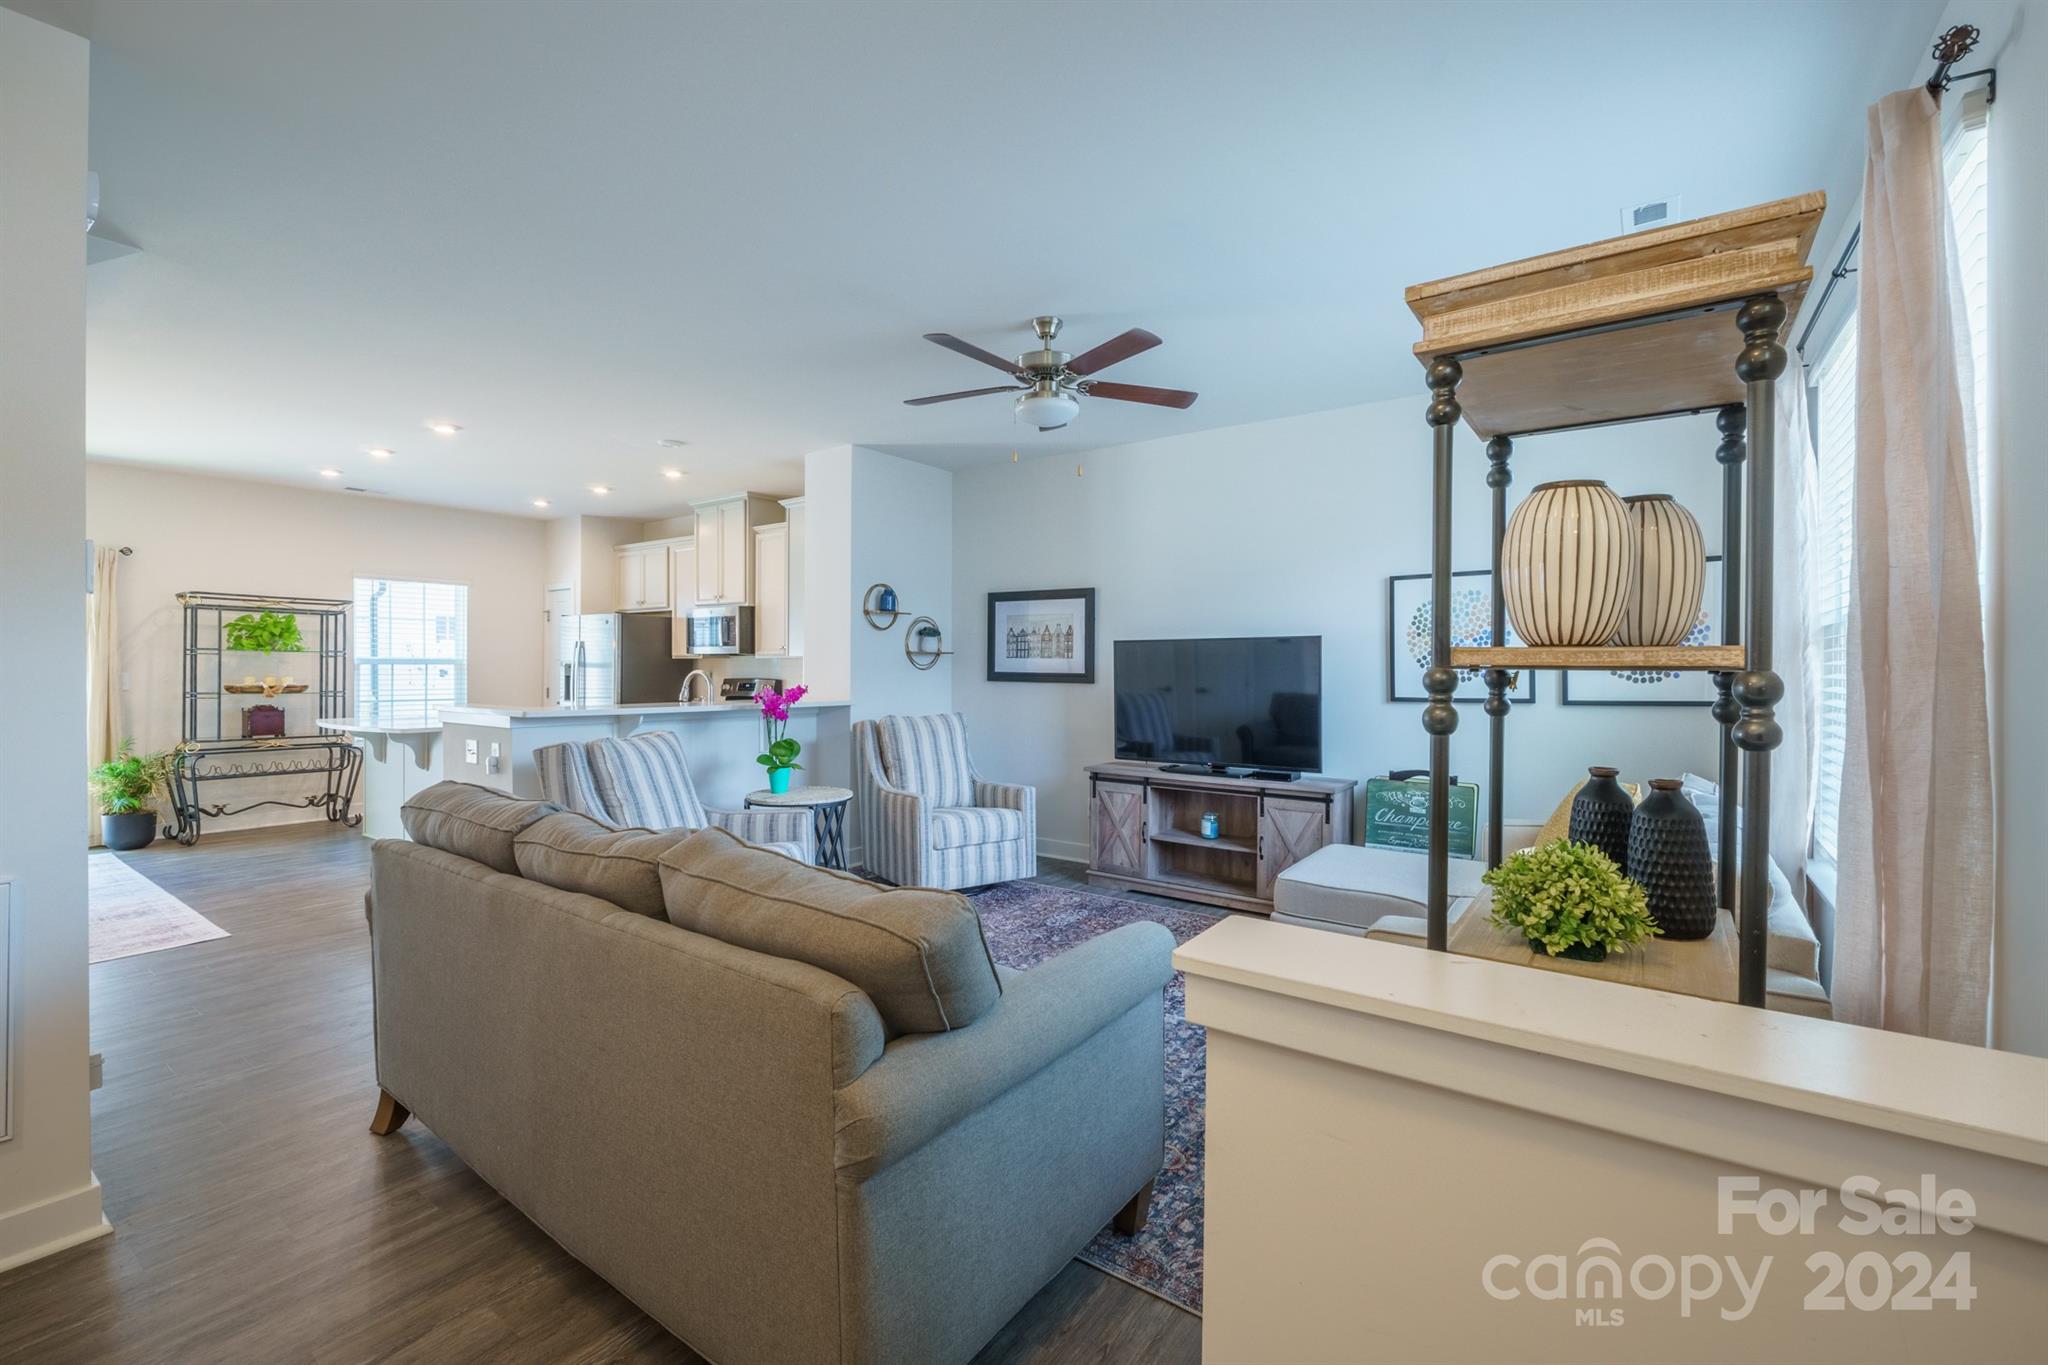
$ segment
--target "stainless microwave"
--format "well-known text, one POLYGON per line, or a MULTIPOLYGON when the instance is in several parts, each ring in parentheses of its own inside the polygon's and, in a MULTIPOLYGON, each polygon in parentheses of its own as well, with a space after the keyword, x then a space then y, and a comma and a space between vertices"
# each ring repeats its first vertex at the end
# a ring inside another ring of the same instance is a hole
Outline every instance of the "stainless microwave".
POLYGON ((704 605, 691 609, 686 620, 686 642, 688 657, 723 655, 751 655, 754 651, 754 608, 742 605, 704 605))

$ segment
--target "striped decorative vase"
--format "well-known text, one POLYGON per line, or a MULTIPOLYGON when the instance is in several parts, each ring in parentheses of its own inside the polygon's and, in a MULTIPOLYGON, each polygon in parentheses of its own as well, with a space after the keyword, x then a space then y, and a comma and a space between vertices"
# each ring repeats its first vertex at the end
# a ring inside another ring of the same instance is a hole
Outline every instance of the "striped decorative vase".
POLYGON ((1624 498, 1633 531, 1635 554, 1627 584, 1626 602, 1615 645, 1658 647, 1681 645, 1696 624, 1704 590, 1705 560, 1703 536, 1694 517, 1667 494, 1651 494, 1624 498))
POLYGON ((1601 646, 1610 643, 1621 623, 1634 556, 1633 535, 1626 506, 1604 483, 1594 479, 1540 484, 1517 506, 1507 525, 1502 555, 1505 600, 1516 633, 1524 644, 1562 647, 1601 646))

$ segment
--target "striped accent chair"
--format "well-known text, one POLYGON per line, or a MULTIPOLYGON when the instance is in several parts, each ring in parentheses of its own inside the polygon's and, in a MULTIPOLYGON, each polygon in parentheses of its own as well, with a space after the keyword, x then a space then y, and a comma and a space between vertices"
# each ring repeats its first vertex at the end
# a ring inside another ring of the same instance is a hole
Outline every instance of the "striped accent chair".
POLYGON ((950 713, 857 722, 854 727, 855 816, 862 843, 862 862, 868 874, 898 885, 956 889, 1036 876, 1035 788, 984 781, 973 768, 962 716, 950 713))
POLYGON ((718 811, 705 807, 694 788, 679 735, 669 731, 650 731, 624 739, 602 739, 583 744, 566 743, 542 747, 534 752, 543 798, 613 828, 674 829, 724 828, 743 839, 808 862, 815 860, 814 816, 808 809, 718 811))

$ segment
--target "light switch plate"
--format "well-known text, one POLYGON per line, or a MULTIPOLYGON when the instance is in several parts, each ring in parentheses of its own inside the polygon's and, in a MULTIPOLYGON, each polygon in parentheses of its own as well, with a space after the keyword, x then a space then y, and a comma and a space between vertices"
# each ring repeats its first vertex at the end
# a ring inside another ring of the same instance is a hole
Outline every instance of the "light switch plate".
POLYGON ((465 739, 465 760, 468 765, 475 765, 478 761, 478 742, 475 738, 465 739))

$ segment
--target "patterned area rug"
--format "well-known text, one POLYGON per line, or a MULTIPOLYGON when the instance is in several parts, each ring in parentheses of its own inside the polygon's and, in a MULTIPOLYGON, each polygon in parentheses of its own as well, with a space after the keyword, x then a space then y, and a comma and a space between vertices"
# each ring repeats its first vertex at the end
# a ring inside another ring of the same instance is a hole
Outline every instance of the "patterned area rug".
MULTIPOLYGON (((1155 1186, 1148 1226, 1131 1239, 1105 1229, 1081 1254, 1082 1260, 1189 1310, 1201 1312, 1203 1276, 1203 1151, 1205 1120, 1205 1031, 1184 1019, 1184 977, 1176 971, 1165 992, 1165 1164, 1155 1186)), ((1193 908, 1163 907, 1074 889, 1013 881, 973 895, 994 957, 1004 965, 1025 970, 1079 943, 1120 926, 1146 919, 1166 926, 1182 944, 1217 922, 1220 917, 1193 908)))
POLYGON ((101 851, 89 854, 89 962, 97 963, 229 936, 227 932, 125 864, 113 853, 101 851))

